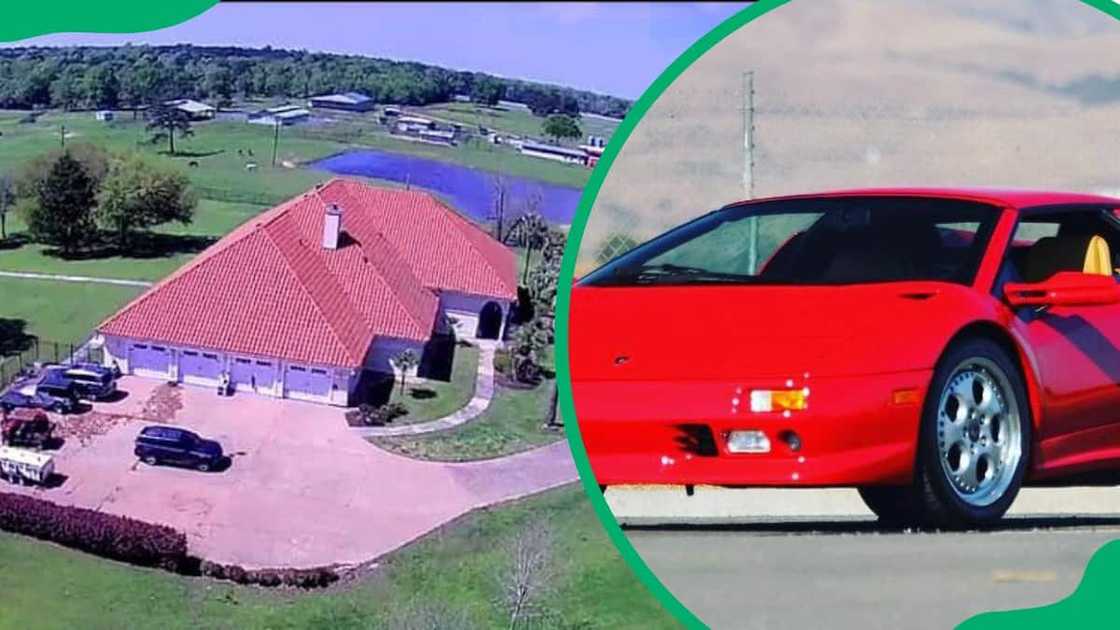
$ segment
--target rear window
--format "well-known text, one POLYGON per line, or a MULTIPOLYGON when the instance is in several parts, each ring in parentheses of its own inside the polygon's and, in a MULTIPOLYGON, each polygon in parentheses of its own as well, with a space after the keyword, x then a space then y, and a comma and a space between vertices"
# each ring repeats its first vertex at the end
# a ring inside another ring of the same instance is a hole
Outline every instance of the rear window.
POLYGON ((587 276, 580 284, 619 286, 655 284, 679 285, 724 283, 735 284, 822 285, 928 280, 971 284, 999 214, 999 208, 978 202, 936 198, 875 196, 871 197, 833 197, 780 200, 730 206, 696 219, 624 254, 587 276))

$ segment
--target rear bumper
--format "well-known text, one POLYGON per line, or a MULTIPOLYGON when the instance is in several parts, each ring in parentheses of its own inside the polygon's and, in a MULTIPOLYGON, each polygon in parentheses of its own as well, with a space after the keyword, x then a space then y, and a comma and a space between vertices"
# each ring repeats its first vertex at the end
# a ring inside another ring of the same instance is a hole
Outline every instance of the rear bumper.
POLYGON ((781 412, 751 413, 749 403, 751 389, 785 387, 787 382, 761 379, 732 382, 574 382, 573 391, 579 429, 599 485, 639 484, 705 484, 731 486, 845 486, 902 484, 911 481, 921 410, 931 371, 923 370, 865 376, 794 379, 795 387, 810 387, 809 408, 783 416, 781 412), (771 444, 769 453, 734 453, 727 450, 726 433, 733 430, 756 430, 765 432, 771 444), (911 401, 896 404, 892 395, 900 390, 915 390, 911 401), (796 452, 782 438, 792 432, 801 440, 796 452))

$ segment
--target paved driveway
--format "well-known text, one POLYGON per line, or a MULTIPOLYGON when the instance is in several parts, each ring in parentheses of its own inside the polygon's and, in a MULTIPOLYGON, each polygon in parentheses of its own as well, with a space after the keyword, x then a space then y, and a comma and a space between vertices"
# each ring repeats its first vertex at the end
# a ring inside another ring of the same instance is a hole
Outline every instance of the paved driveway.
POLYGON ((124 377, 120 387, 130 395, 122 401, 96 405, 95 417, 61 421, 98 427, 102 433, 88 437, 71 436, 57 454, 56 471, 66 478, 57 488, 21 490, 58 503, 72 504, 168 525, 186 532, 193 552, 207 559, 251 567, 306 567, 339 563, 354 564, 372 560, 471 510, 574 481, 578 477, 565 441, 515 456, 477 463, 445 464, 413 460, 382 451, 357 436, 347 426, 340 409, 296 401, 272 399, 243 394, 221 399, 210 389, 185 386, 171 389, 153 380, 124 377), (132 453, 133 440, 147 417, 187 427, 220 442, 232 456, 232 467, 218 474, 166 467, 150 467, 136 461, 132 453))

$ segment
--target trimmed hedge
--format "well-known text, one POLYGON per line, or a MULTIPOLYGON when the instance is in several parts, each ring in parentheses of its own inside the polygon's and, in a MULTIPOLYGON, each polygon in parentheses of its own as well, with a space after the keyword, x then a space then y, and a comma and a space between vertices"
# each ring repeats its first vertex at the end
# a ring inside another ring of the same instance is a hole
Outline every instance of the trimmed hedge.
POLYGON ((332 569, 325 567, 306 569, 262 569, 248 570, 236 565, 225 565, 204 560, 201 564, 201 574, 212 578, 230 580, 240 584, 254 584, 267 587, 287 586, 306 589, 326 587, 339 579, 338 574, 332 569))
POLYGON ((191 565, 186 536, 170 527, 152 524, 130 518, 78 507, 61 505, 29 496, 0 492, 0 529, 37 538, 101 556, 143 566, 159 567, 173 572, 183 572, 191 565))
POLYGON ((79 507, 61 505, 33 497, 9 493, 0 493, 0 530, 29 536, 100 556, 142 566, 157 567, 183 575, 199 575, 268 587, 286 586, 308 589, 325 587, 339 580, 336 570, 326 567, 308 569, 262 569, 248 570, 236 565, 222 565, 189 555, 186 535, 172 528, 79 507))

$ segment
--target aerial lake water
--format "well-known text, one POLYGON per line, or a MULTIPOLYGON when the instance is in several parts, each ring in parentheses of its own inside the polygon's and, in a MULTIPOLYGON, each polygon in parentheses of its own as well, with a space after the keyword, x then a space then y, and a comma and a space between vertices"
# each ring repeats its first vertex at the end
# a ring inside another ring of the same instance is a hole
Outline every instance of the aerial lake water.
MULTIPOLYGON (((490 172, 439 161, 400 154, 373 150, 354 150, 338 154, 312 163, 313 167, 341 175, 357 175, 404 183, 439 193, 460 211, 479 221, 490 220, 494 207, 494 175, 490 172)), ((553 223, 570 224, 582 191, 577 188, 561 186, 527 178, 504 176, 507 188, 505 209, 507 218, 521 214, 523 201, 538 190, 543 200, 538 212, 553 223)))

